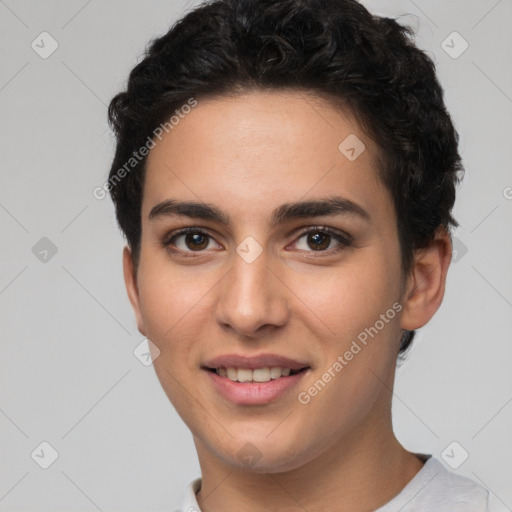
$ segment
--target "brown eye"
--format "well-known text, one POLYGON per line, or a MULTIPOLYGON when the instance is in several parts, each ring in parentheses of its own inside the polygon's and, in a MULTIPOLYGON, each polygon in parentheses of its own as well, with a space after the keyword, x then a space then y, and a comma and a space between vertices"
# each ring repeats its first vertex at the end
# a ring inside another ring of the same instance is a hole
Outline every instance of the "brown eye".
POLYGON ((307 236, 307 242, 312 249, 316 251, 317 250, 323 250, 328 248, 330 243, 330 235, 318 232, 314 233, 309 233, 307 236))
POLYGON ((208 246, 209 240, 208 236, 201 233, 187 233, 185 236, 185 244, 189 249, 194 250, 200 250, 204 249, 208 246))
POLYGON ((346 235, 328 227, 312 227, 302 232, 302 233, 295 243, 297 249, 307 252, 320 252, 331 253, 342 250, 348 247, 352 244, 352 240, 350 236, 346 235))
POLYGON ((210 244, 214 242, 213 238, 203 231, 193 228, 187 228, 176 233, 165 241, 163 243, 164 247, 167 247, 174 252, 190 253, 193 252, 201 252, 206 249, 211 248, 210 244))

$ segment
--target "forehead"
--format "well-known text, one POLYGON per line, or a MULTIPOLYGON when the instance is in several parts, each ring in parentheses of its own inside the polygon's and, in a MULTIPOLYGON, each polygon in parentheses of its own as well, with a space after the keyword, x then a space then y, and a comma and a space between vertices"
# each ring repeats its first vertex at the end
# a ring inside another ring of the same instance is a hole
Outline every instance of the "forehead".
POLYGON ((377 175, 379 149, 376 143, 366 135, 349 111, 342 111, 329 101, 307 92, 297 91, 258 91, 235 96, 224 96, 197 100, 197 105, 179 120, 156 144, 147 158, 142 214, 145 219, 154 205, 171 197, 180 199, 207 202, 228 210, 242 221, 251 222, 283 203, 337 194, 364 205, 378 215, 390 214, 390 198, 377 175))

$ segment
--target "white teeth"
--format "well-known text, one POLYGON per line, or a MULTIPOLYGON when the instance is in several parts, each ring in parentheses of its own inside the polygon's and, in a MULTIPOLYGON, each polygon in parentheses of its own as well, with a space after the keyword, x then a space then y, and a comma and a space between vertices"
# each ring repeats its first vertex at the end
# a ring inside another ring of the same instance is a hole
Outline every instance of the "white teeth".
MULTIPOLYGON (((252 372, 252 380, 256 381, 257 382, 266 382, 270 381, 270 369, 268 368, 263 368, 259 369, 254 369, 252 372)), ((239 371, 239 376, 240 374, 240 369, 239 371)))
POLYGON ((289 368, 275 367, 265 367, 252 370, 250 369, 229 367, 227 368, 220 368, 216 369, 216 373, 221 376, 224 376, 233 381, 244 382, 266 382, 290 375, 291 369, 289 368))
POLYGON ((249 369, 238 369, 237 373, 239 382, 248 382, 252 380, 253 380, 253 371, 249 369))
POLYGON ((282 368, 280 367, 274 367, 270 368, 270 378, 272 379, 276 379, 282 376, 282 368))

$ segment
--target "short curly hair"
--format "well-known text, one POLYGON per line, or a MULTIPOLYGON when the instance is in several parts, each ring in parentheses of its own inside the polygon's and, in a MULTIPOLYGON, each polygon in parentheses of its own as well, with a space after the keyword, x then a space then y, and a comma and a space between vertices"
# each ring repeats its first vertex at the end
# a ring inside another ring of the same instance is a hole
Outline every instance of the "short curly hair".
MULTIPOLYGON (((459 138, 443 100, 443 91, 436 76, 435 65, 429 56, 414 45, 412 29, 390 18, 373 15, 355 0, 217 0, 203 3, 175 23, 166 34, 150 42, 142 60, 130 72, 126 90, 116 95, 110 102, 108 116, 117 140, 116 150, 109 176, 108 188, 116 209, 117 220, 130 246, 136 268, 140 255, 142 198, 146 158, 138 159, 123 179, 119 181, 119 171, 154 132, 155 128, 168 120, 170 115, 190 100, 261 90, 283 89, 308 91, 329 99, 336 108, 349 109, 367 135, 373 139, 381 150, 378 169, 380 178, 391 194, 397 215, 397 227, 402 257, 402 273, 406 276, 412 267, 414 250, 425 247, 432 241, 438 228, 443 227, 449 232, 458 225, 451 212, 455 199, 455 187, 463 170, 458 150, 459 138)), ((404 331, 400 346, 401 355, 408 348, 416 331, 404 331)))

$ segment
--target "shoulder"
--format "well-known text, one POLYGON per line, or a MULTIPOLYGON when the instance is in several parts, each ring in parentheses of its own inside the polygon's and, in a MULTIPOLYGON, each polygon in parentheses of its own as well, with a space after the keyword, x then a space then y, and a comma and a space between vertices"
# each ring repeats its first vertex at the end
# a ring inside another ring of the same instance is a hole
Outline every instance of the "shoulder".
POLYGON ((396 511, 397 507, 404 512, 412 511, 423 512, 488 512, 488 490, 482 486, 468 478, 448 471, 437 459, 430 457, 425 463, 422 469, 394 499, 383 507, 378 509, 378 512, 387 512, 396 511))
MULTIPOLYGON (((459 508, 454 508, 451 510, 463 510, 466 512, 482 512, 488 510, 488 490, 479 484, 470 479, 447 470, 437 459, 431 458, 430 462, 436 473, 436 477, 433 481, 432 501, 437 497, 438 501, 433 503, 446 507, 448 505, 459 508)), ((442 510, 440 507, 436 510, 442 510)))

